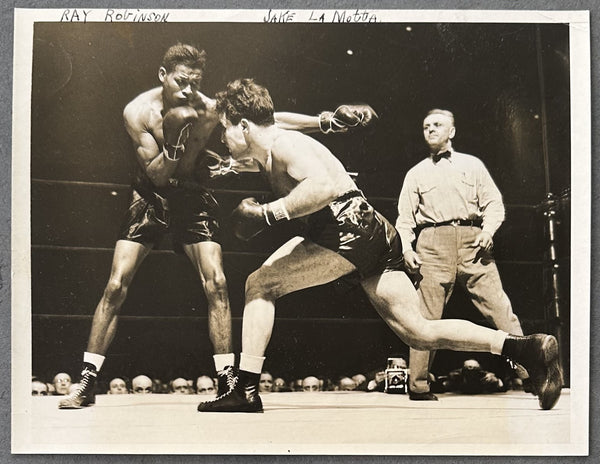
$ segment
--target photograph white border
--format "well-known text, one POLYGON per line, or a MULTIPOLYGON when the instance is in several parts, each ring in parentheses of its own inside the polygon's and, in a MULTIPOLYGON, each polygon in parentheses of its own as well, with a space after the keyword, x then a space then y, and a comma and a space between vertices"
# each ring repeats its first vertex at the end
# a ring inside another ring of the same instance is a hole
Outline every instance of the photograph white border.
MULTIPOLYGON (((569 445, 546 445, 543 455, 579 455, 588 453, 589 438, 590 292, 591 218, 591 88, 590 65, 590 24, 588 11, 484 10, 373 10, 368 11, 374 13, 380 22, 517 23, 556 23, 569 24, 570 35, 571 123, 571 196, 572 211, 571 246, 571 307, 573 311, 571 329, 571 371, 578 374, 571 376, 571 436, 569 445)), ((59 22, 64 15, 64 9, 14 9, 14 30, 12 188, 12 229, 11 233, 12 289, 12 354, 12 452, 37 452, 31 448, 31 397, 24 394, 29 392, 31 377, 31 312, 30 167, 31 91, 33 24, 39 21, 59 22)), ((168 22, 263 22, 268 9, 250 10, 146 10, 128 9, 135 14, 155 12, 168 13, 168 22)), ((290 9, 277 12, 289 11, 295 23, 310 22, 310 15, 317 11, 333 18, 334 9, 314 10, 290 9)), ((86 22, 106 22, 107 8, 89 9, 85 18, 86 22)), ((486 446, 469 449, 461 445, 460 454, 490 454, 486 446)), ((424 452, 407 444, 405 454, 424 452)), ((454 454, 457 450, 451 446, 444 445, 445 453, 454 454)), ((347 454, 337 445, 331 454, 347 454)), ((319 453, 328 454, 328 450, 318 450, 319 453)), ((524 449, 522 454, 531 454, 524 449)), ((380 454, 373 448, 373 454, 380 454)))

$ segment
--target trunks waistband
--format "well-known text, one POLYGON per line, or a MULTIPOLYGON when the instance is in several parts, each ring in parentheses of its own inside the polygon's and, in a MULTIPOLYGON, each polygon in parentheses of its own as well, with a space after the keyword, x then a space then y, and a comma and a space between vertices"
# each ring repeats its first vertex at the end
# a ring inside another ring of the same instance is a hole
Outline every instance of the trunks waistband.
POLYGON ((361 197, 365 198, 363 192, 359 190, 351 190, 341 195, 332 201, 333 202, 343 202, 349 199, 356 197, 361 197))

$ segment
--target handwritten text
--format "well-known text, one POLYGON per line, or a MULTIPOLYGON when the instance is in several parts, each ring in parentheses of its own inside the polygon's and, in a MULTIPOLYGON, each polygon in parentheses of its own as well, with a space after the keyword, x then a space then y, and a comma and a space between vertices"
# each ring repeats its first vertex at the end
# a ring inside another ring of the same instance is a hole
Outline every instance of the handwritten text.
POLYGON ((323 11, 311 11, 310 15, 308 20, 312 22, 319 22, 323 23, 327 22, 336 23, 372 23, 378 21, 376 14, 372 11, 355 9, 357 10, 345 10, 323 11))
POLYGON ((270 8, 267 14, 263 19, 263 22, 276 23, 282 23, 293 22, 296 13, 288 10, 283 11, 275 11, 270 8))
POLYGON ((121 21, 130 22, 167 22, 169 16, 169 12, 152 12, 142 11, 138 9, 136 10, 119 10, 107 9, 105 16, 104 21, 109 22, 117 22, 121 21))

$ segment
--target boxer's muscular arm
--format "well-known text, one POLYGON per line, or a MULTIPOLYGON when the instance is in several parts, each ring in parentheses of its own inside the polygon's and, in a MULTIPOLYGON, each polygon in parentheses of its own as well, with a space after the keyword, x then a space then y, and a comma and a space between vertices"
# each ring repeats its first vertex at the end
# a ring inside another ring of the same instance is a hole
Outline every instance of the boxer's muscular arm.
POLYGON ((287 175, 299 183, 286 196, 281 199, 291 219, 306 216, 323 208, 340 195, 340 191, 330 172, 318 155, 318 150, 326 150, 324 146, 298 143, 297 139, 280 138, 272 148, 272 157, 285 166, 287 175), (301 152, 303 156, 297 156, 301 152))
POLYGON ((234 235, 243 240, 248 240, 261 232, 265 227, 274 225, 278 221, 292 219, 308 215, 321 209, 338 197, 340 193, 355 186, 341 165, 325 147, 306 136, 297 134, 311 141, 311 143, 294 136, 282 136, 271 146, 272 166, 270 181, 277 191, 290 191, 287 195, 270 203, 261 205, 253 198, 244 199, 232 214, 234 235))
POLYGON ((300 131, 304 133, 312 133, 320 131, 319 124, 319 116, 312 116, 288 112, 275 112, 274 115, 276 125, 283 129, 300 131))
POLYGON ((145 109, 143 110, 137 106, 130 104, 124 108, 123 116, 125 127, 133 143, 137 160, 153 183, 157 186, 164 186, 168 184, 168 180, 173 174, 178 165, 178 161, 172 161, 165 157, 162 149, 157 142, 154 135, 149 132, 148 121, 148 117, 152 117, 146 113, 151 110, 145 109))
POLYGON ((345 132, 351 128, 360 126, 364 127, 370 125, 378 116, 376 112, 367 104, 358 104, 350 105, 344 104, 335 109, 335 111, 325 111, 316 116, 310 116, 301 114, 286 112, 278 112, 274 114, 276 125, 282 129, 295 130, 305 133, 321 132, 327 134, 345 132))
POLYGON ((321 175, 313 175, 301 179, 299 184, 286 196, 282 199, 291 219, 302 217, 313 213, 325 207, 332 201, 339 196, 338 192, 333 188, 329 178, 321 175))
POLYGON ((334 189, 331 177, 326 174, 327 170, 315 155, 313 146, 306 150, 302 143, 292 145, 289 141, 275 143, 271 149, 274 169, 271 173, 271 183, 286 191, 291 179, 298 184, 285 196, 267 204, 260 204, 253 198, 244 199, 232 213, 232 220, 234 235, 243 240, 248 240, 257 235, 267 226, 271 226, 280 221, 305 216, 321 209, 337 196, 337 190, 334 189), (302 152, 301 156, 297 156, 298 151, 302 152))

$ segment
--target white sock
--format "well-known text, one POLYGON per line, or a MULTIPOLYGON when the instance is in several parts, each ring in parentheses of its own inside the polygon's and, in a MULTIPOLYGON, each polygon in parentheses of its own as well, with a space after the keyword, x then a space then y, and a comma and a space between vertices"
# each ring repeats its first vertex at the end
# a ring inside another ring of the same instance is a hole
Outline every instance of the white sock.
POLYGON ((505 340, 508 334, 501 330, 497 330, 494 336, 489 348, 491 353, 497 355, 501 355, 504 343, 505 340))
POLYGON ((97 371, 101 371, 100 370, 105 359, 105 356, 94 353, 86 352, 84 352, 83 362, 89 363, 95 366, 97 371))
POLYGON ((234 353, 228 353, 226 354, 217 354, 213 355, 214 362, 217 373, 222 371, 228 366, 233 366, 235 362, 235 357, 234 353))
POLYGON ((263 362, 264 364, 265 357, 257 356, 246 354, 242 352, 240 355, 240 362, 239 369, 249 372, 259 374, 262 372, 263 362))

